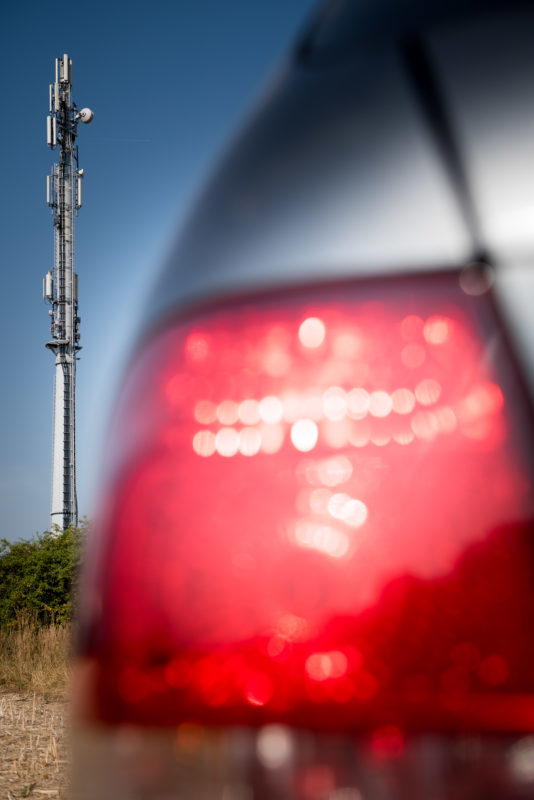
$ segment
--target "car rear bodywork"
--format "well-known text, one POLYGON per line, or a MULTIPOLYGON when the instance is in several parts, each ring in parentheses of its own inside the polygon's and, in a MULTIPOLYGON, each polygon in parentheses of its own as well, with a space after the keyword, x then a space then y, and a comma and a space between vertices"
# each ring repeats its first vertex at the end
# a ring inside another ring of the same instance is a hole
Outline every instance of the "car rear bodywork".
POLYGON ((80 606, 78 787, 88 796, 274 798, 430 797, 431 788, 444 797, 526 797, 532 786, 534 655, 532 651, 533 418, 530 398, 534 236, 532 104, 534 13, 530 4, 387 4, 380 13, 375 5, 332 2, 322 8, 231 145, 197 202, 153 293, 112 422, 99 521, 87 556, 80 606), (89 765, 106 764, 97 776, 89 765))

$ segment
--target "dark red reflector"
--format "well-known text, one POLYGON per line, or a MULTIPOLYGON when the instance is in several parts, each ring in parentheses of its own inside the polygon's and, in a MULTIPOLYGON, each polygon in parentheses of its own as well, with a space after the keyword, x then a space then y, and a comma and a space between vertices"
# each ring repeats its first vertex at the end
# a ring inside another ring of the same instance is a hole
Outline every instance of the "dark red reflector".
POLYGON ((490 297, 465 296, 453 274, 391 282, 384 281, 259 297, 177 321, 147 342, 132 368, 117 413, 105 510, 88 564, 82 608, 83 656, 96 661, 96 705, 101 720, 168 725, 183 721, 262 724, 268 720, 327 729, 513 730, 534 730, 534 575, 532 557, 532 418, 515 376, 490 297))

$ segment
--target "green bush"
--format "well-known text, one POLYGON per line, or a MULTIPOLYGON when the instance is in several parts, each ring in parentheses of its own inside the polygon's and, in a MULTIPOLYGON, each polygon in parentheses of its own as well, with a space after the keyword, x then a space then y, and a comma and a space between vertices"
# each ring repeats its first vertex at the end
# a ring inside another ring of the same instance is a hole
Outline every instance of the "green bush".
POLYGON ((8 630, 17 626, 17 621, 23 619, 33 619, 38 626, 53 623, 65 624, 71 620, 73 612, 73 592, 80 562, 82 545, 88 527, 85 523, 79 528, 69 527, 63 531, 45 532, 29 540, 10 541, 0 538, 0 628, 8 630))

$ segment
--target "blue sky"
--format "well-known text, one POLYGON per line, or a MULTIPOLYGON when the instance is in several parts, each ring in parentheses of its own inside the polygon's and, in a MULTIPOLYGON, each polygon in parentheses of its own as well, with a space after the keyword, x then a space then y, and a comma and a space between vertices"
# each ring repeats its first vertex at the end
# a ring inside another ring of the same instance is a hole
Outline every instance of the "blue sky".
POLYGON ((52 429, 53 356, 44 348, 49 332, 48 308, 41 299, 42 276, 53 266, 53 227, 45 199, 45 178, 57 154, 46 147, 45 127, 49 83, 53 81, 54 59, 66 51, 73 60, 73 98, 79 107, 90 106, 95 112, 95 122, 79 131, 80 166, 84 168, 84 205, 76 226, 76 270, 80 275, 81 357, 78 367, 77 415, 78 489, 80 513, 90 516, 99 466, 105 455, 106 424, 130 340, 146 295, 195 195, 236 126, 315 5, 314 0, 207 0, 90 2, 48 4, 7 0, 0 15, 0 59, 3 81, 3 123, 0 129, 2 147, 1 236, 3 374, 1 400, 0 495, 1 520, 0 535, 9 539, 26 538, 48 527, 52 429))

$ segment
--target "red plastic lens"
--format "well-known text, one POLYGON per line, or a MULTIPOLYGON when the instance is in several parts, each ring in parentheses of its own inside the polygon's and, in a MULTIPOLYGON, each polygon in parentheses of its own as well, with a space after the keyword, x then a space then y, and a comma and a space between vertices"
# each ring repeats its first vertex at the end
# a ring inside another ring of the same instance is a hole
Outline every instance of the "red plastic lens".
POLYGON ((87 634, 83 654, 97 662, 97 709, 101 720, 172 724, 184 719, 220 723, 263 723, 268 720, 327 729, 348 730, 393 724, 412 729, 534 729, 534 590, 532 562, 531 417, 513 373, 489 297, 465 296, 455 274, 260 297, 177 321, 146 343, 130 373, 117 414, 106 508, 88 571, 82 619, 87 634))

